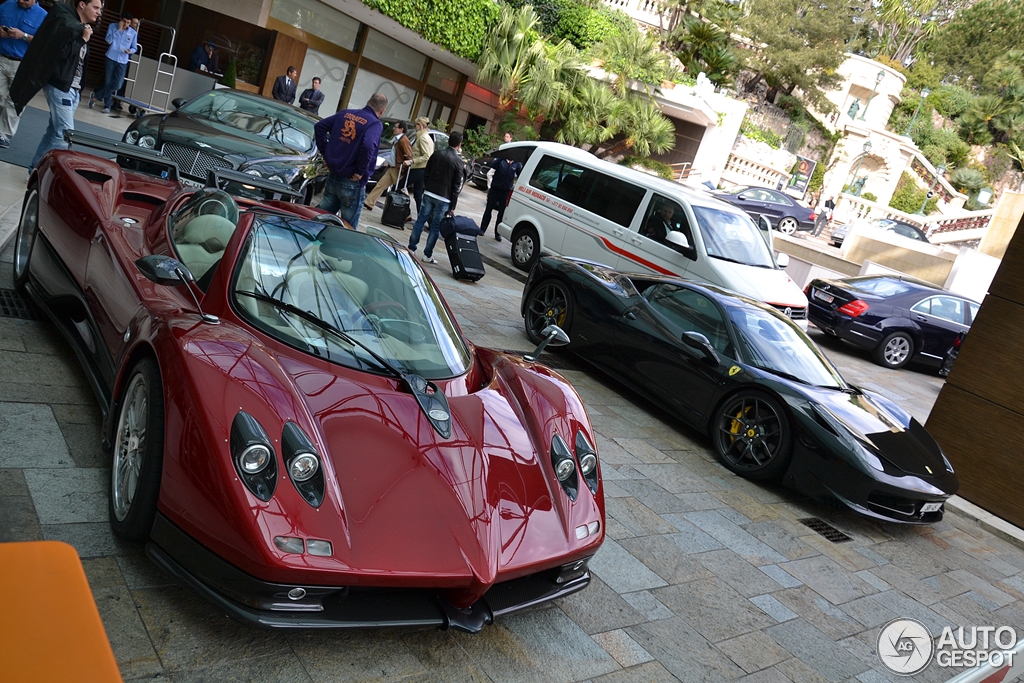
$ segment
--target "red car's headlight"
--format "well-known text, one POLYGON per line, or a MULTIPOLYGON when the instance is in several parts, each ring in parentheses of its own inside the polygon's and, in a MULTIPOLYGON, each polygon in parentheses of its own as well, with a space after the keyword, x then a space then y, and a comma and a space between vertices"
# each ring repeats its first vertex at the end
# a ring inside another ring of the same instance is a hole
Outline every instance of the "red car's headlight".
POLYGON ((319 507, 325 497, 325 480, 319 454, 309 438, 295 422, 287 422, 283 428, 282 439, 282 453, 290 479, 302 497, 313 507, 319 507))
POLYGON ((269 501, 275 491, 277 476, 277 469, 273 446, 264 429, 256 419, 244 411, 240 411, 233 420, 230 437, 232 459, 242 482, 256 497, 264 501, 269 501))

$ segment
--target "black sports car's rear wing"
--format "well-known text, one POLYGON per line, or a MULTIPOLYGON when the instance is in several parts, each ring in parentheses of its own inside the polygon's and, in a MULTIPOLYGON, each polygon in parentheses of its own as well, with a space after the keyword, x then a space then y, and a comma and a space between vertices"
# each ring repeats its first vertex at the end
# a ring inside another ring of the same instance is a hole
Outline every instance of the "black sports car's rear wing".
POLYGON ((69 130, 64 134, 71 150, 75 145, 108 153, 97 156, 116 157, 116 163, 124 169, 175 181, 179 181, 179 171, 176 162, 158 152, 116 140, 79 131, 69 130))
POLYGON ((231 194, 258 200, 277 200, 294 201, 302 198, 302 194, 285 183, 255 176, 235 170, 222 168, 213 168, 208 171, 206 186, 223 190, 231 194))

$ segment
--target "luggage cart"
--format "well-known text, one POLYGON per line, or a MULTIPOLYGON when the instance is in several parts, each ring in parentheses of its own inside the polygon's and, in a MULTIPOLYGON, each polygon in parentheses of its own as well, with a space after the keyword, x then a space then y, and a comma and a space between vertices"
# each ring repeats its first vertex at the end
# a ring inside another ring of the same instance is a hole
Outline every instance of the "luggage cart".
POLYGON ((125 83, 131 82, 131 91, 126 88, 124 96, 113 95, 115 99, 127 105, 129 113, 138 118, 152 113, 159 114, 167 113, 169 109, 170 99, 177 63, 177 58, 172 52, 176 36, 176 31, 173 27, 156 24, 172 33, 168 50, 159 55, 152 89, 149 94, 148 100, 143 100, 140 93, 136 98, 135 89, 138 82, 143 47, 139 45, 137 53, 129 58, 128 72, 132 72, 132 64, 136 67, 130 79, 126 74, 125 83))

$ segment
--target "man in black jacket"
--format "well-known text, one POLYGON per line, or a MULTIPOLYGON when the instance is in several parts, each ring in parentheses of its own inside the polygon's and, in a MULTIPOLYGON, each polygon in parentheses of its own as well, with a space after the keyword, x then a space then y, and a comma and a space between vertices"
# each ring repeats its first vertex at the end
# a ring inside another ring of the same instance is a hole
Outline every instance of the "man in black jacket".
POLYGON ((30 165, 30 173, 45 153, 51 149, 67 147, 64 138, 65 131, 74 129, 74 113, 79 102, 84 59, 93 30, 91 25, 98 20, 102 12, 102 0, 78 0, 73 7, 62 3, 55 3, 28 48, 12 84, 10 96, 19 114, 38 91, 43 89, 50 111, 49 123, 30 165))
POLYGON ((440 224, 446 213, 454 213, 458 195, 464 182, 465 165, 458 153, 462 140, 462 134, 457 131, 451 134, 446 148, 433 153, 429 159, 425 168, 425 183, 423 197, 423 203, 418 212, 416 221, 413 226, 408 247, 411 251, 415 253, 424 224, 429 218, 430 226, 422 260, 428 263, 438 263, 432 256, 434 247, 440 235, 440 224))
POLYGON ((295 100, 298 71, 295 66, 289 66, 284 76, 278 76, 272 89, 272 94, 273 98, 291 105, 295 100))

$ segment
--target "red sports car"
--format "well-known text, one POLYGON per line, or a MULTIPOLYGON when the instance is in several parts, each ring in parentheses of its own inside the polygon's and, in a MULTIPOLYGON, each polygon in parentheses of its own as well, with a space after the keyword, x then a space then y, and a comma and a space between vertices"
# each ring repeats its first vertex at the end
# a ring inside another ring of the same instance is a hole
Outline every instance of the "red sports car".
POLYGON ((317 210, 280 201, 235 197, 217 186, 187 189, 176 181, 176 166, 153 153, 110 142, 103 158, 76 150, 50 152, 31 176, 16 240, 15 279, 71 342, 104 411, 104 439, 114 448, 109 504, 112 528, 122 539, 145 541, 149 558, 232 616, 257 626, 301 628, 430 625, 477 632, 494 617, 580 590, 590 582, 587 564, 604 539, 604 503, 593 429, 579 396, 563 378, 528 358, 474 346, 466 340, 438 289, 409 252, 384 238, 354 231, 317 210))

